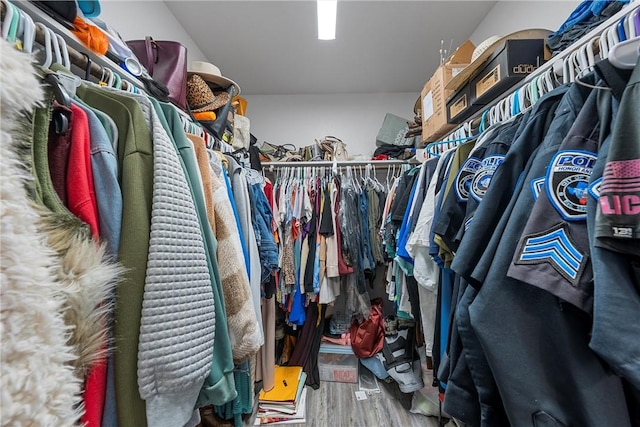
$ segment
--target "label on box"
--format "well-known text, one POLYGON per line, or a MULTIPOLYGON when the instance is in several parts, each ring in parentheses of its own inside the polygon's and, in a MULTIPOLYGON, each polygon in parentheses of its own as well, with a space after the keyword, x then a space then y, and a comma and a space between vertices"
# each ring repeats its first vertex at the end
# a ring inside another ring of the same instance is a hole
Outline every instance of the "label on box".
POLYGON ((451 69, 452 73, 452 77, 454 77, 458 74, 463 71, 465 67, 461 67, 463 68, 453 68, 451 69))
POLYGON ((530 74, 534 72, 538 67, 532 64, 520 64, 518 65, 513 67, 512 70, 513 74, 530 74))
POLYGON ((432 91, 429 91, 423 98, 422 102, 423 120, 424 121, 428 120, 433 114, 434 113, 433 106, 433 95, 432 91))
POLYGON ((461 113, 463 110, 467 108, 467 96, 465 93, 464 95, 454 102, 450 107, 450 117, 454 117, 461 113))
POLYGON ((500 81, 500 64, 498 64, 481 79, 476 83, 476 97, 479 98, 496 84, 500 81))
POLYGON ((426 122, 429 118, 429 117, 433 116, 433 92, 429 91, 422 99, 422 120, 426 122))

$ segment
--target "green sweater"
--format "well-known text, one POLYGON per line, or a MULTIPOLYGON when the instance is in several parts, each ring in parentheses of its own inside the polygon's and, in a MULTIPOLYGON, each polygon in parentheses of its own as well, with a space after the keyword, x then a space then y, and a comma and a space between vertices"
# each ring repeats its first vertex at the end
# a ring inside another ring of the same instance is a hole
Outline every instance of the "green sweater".
POLYGON ((213 358, 210 375, 206 378, 197 403, 198 408, 210 405, 222 405, 233 400, 237 395, 233 372, 234 366, 227 324, 227 320, 216 255, 217 251, 217 242, 208 221, 206 207, 195 151, 185 133, 178 113, 172 105, 163 104, 151 99, 162 124, 174 143, 181 159, 191 188, 192 195, 199 216, 202 232, 205 240, 206 254, 209 262, 214 296, 216 328, 213 350, 213 358))
POLYGON ((123 199, 123 212, 119 258, 120 262, 126 269, 123 279, 116 288, 116 303, 114 312, 115 366, 116 396, 119 426, 147 427, 145 405, 139 394, 137 380, 137 357, 142 303, 149 246, 150 224, 153 182, 153 153, 151 137, 145 122, 142 110, 134 99, 88 86, 80 86, 76 93, 85 103, 106 113, 114 120, 118 129, 118 139, 119 177, 123 199))

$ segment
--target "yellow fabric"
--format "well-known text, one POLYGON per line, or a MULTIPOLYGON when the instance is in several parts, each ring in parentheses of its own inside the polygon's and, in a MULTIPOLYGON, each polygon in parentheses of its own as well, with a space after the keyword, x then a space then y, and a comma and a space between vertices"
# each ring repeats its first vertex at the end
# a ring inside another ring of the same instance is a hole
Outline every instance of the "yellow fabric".
POLYGON ((246 115, 247 104, 247 100, 244 98, 240 96, 234 96, 232 99, 232 104, 235 108, 237 114, 244 116, 246 115))

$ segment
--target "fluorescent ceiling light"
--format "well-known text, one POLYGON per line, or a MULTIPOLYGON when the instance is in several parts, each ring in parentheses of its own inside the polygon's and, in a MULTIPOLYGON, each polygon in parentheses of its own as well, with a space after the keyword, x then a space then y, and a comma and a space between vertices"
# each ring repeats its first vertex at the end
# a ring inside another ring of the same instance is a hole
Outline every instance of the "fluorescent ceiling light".
POLYGON ((317 0, 318 33, 318 40, 335 40, 336 29, 337 0, 317 0))

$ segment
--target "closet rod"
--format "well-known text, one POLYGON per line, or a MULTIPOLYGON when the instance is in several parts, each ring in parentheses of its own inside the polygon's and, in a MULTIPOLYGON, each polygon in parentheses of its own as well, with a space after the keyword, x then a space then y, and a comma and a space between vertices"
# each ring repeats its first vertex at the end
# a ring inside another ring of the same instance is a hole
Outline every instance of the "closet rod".
MULTIPOLYGON (((73 34, 56 22, 47 16, 35 6, 27 2, 15 1, 10 2, 26 13, 36 22, 41 22, 59 35, 63 36, 67 44, 67 50, 69 54, 69 58, 72 64, 84 71, 86 70, 88 60, 82 50, 88 50, 86 54, 91 61, 90 74, 94 77, 99 80, 103 77, 103 69, 107 68, 112 72, 118 73, 121 77, 129 83, 135 85, 140 90, 144 90, 144 86, 141 81, 129 74, 129 73, 107 58, 96 54, 82 44, 73 34)), ((36 42, 44 47, 45 37, 42 29, 36 27, 36 42)), ((6 11, 6 7, 5 3, 0 3, 2 20, 4 21, 6 11)))
MULTIPOLYGON (((631 3, 603 22, 562 51, 555 56, 526 77, 512 86, 462 123, 458 125, 455 129, 444 136, 442 140, 453 135, 457 131, 467 123, 473 122, 474 127, 479 126, 483 113, 499 103, 519 89, 547 71, 556 64, 559 64, 572 53, 588 43, 622 18, 632 13, 635 9, 640 8, 640 4, 634 4, 637 0, 631 1, 631 3)), ((430 144, 427 141, 426 145, 430 144)))
POLYGON ((394 165, 419 165, 418 161, 396 160, 350 160, 348 161, 339 161, 335 162, 331 161, 298 161, 284 162, 280 161, 268 162, 263 162, 263 168, 267 168, 272 172, 275 168, 296 167, 331 167, 335 164, 337 167, 360 166, 372 165, 375 168, 387 168, 394 165))

